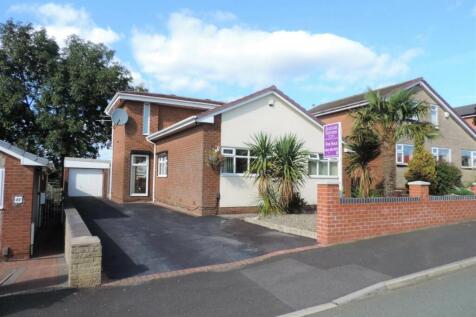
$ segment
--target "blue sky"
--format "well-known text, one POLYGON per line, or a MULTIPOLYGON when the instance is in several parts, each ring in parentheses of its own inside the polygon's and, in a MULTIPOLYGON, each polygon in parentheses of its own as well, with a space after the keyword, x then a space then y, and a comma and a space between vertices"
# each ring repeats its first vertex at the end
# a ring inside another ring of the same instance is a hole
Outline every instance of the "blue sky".
POLYGON ((368 87, 374 88, 422 76, 446 99, 455 107, 476 102, 476 1, 461 0, 445 1, 249 1, 116 1, 28 2, 3 0, 0 5, 0 20, 11 19, 31 22, 38 27, 43 27, 60 42, 71 32, 95 42, 103 42, 116 51, 118 59, 131 70, 137 83, 141 82, 152 91, 226 100, 231 100, 274 83, 305 107, 361 92, 368 87))

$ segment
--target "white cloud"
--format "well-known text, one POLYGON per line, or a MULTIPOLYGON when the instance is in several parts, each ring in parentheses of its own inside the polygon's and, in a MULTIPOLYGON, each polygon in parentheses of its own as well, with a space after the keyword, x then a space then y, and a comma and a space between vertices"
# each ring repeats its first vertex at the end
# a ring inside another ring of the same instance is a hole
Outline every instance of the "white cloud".
POLYGON ((236 15, 231 12, 226 11, 222 11, 218 10, 219 11, 215 11, 211 12, 210 17, 211 15, 212 19, 218 22, 227 22, 234 21, 237 19, 236 15))
POLYGON ((178 90, 200 90, 209 89, 221 83, 245 86, 260 86, 292 80, 314 79, 349 84, 364 80, 369 81, 379 81, 398 77, 408 72, 411 60, 418 54, 420 50, 411 49, 398 56, 393 56, 387 53, 380 53, 356 41, 330 33, 312 33, 299 30, 295 31, 281 30, 272 32, 248 28, 236 25, 228 27, 220 27, 196 17, 187 12, 177 12, 169 16, 166 33, 143 32, 137 29, 133 30, 131 40, 134 56, 142 71, 155 78, 163 89, 178 90))
POLYGON ((68 36, 75 34, 86 40, 96 43, 103 43, 108 45, 120 39, 120 35, 108 27, 104 28, 98 27, 93 20, 88 12, 83 8, 78 9, 69 4, 46 3, 41 5, 28 5, 26 4, 11 6, 8 11, 31 14, 36 17, 38 26, 45 28, 50 36, 54 37, 62 47, 65 41, 68 36))

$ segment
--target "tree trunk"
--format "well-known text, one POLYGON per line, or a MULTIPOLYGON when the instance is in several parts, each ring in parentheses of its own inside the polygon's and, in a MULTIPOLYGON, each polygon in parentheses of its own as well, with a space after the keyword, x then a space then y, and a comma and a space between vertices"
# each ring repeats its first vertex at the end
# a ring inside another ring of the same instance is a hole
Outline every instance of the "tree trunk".
POLYGON ((387 197, 393 196, 395 194, 396 184, 396 178, 395 155, 395 143, 391 141, 387 140, 383 142, 383 169, 384 183, 383 181, 384 189, 384 195, 387 197))

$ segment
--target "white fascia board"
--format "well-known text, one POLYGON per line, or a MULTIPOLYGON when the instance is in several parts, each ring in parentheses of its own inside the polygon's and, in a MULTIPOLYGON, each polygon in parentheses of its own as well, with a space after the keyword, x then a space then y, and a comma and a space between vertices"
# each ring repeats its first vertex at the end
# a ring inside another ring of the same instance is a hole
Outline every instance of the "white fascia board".
POLYGON ((149 103, 158 103, 181 107, 205 109, 210 110, 219 106, 214 104, 208 103, 195 101, 174 99, 173 98, 159 97, 139 95, 124 93, 116 93, 109 103, 104 112, 108 115, 111 115, 111 111, 115 103, 119 100, 127 100, 144 102, 149 103))
POLYGON ((299 113, 306 119, 316 126, 322 130, 323 130, 323 126, 313 119, 308 116, 313 116, 309 113, 305 113, 300 109, 288 101, 280 95, 274 92, 272 92, 273 94, 279 98, 284 102, 293 108, 299 113))
POLYGON ((316 117, 320 117, 321 116, 339 112, 356 108, 364 106, 369 102, 363 101, 360 102, 351 104, 328 110, 327 110, 320 112, 315 112, 312 114, 316 117))
POLYGON ((244 101, 233 106, 213 113, 208 116, 201 118, 200 121, 201 122, 213 123, 213 118, 217 115, 227 112, 242 106, 253 102, 259 99, 267 96, 272 95, 279 98, 280 100, 294 109, 306 119, 321 129, 324 129, 320 124, 311 118, 307 114, 284 98, 279 94, 274 91, 268 91, 268 92, 258 95, 253 98, 244 101))
POLYGON ((108 162, 95 162, 89 161, 69 160, 65 159, 64 163, 64 167, 69 168, 74 168, 95 169, 109 169, 110 167, 110 163, 108 162))
POLYGON ((431 89, 423 82, 422 81, 422 86, 425 90, 428 93, 438 102, 440 106, 444 108, 453 118, 453 119, 457 121, 461 127, 469 133, 469 135, 476 139, 476 132, 470 127, 469 127, 467 123, 463 121, 463 119, 458 115, 456 113, 450 105, 449 105, 443 100, 440 97, 433 93, 431 89))
POLYGON ((2 148, 1 146, 0 151, 5 153, 16 158, 20 160, 21 165, 31 166, 35 166, 48 167, 49 165, 49 163, 46 164, 29 158, 19 154, 19 153, 16 152, 3 147, 2 148))
POLYGON ((196 122, 197 117, 195 116, 191 116, 170 126, 166 128, 156 132, 150 135, 146 138, 149 141, 153 141, 164 137, 169 135, 180 131, 197 124, 197 120, 196 122))

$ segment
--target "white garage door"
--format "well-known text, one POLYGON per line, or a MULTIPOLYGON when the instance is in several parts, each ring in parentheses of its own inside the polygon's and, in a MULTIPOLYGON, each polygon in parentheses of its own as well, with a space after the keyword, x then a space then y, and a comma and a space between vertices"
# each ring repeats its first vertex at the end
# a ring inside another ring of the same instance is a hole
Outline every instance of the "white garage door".
POLYGON ((69 168, 68 189, 68 196, 72 197, 85 196, 93 196, 98 197, 102 196, 103 188, 103 171, 100 169, 91 169, 69 168))

